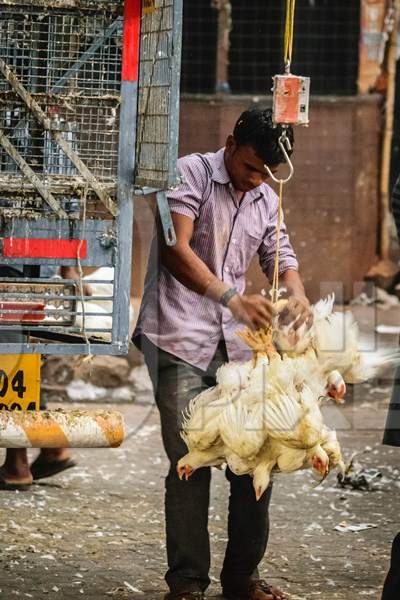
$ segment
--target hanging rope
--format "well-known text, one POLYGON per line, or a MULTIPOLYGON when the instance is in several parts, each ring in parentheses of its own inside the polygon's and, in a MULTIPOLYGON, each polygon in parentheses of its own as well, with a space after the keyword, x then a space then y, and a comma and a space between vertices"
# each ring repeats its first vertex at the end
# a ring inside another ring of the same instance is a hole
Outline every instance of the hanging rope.
POLYGON ((281 178, 279 181, 279 192, 278 209, 276 231, 276 244, 274 264, 273 278, 272 282, 271 295, 272 303, 275 305, 279 298, 279 263, 280 241, 280 234, 282 219, 283 190, 284 181, 281 178))
POLYGON ((77 253, 77 265, 79 276, 78 285, 79 283, 79 291, 81 299, 82 317, 82 326, 83 334, 87 347, 87 353, 84 358, 82 358, 80 362, 85 362, 90 361, 94 358, 91 352, 90 340, 86 330, 86 313, 84 296, 85 294, 83 280, 84 275, 81 262, 81 251, 85 234, 87 210, 87 201, 88 187, 87 183, 84 190, 83 199, 82 231, 81 237, 79 241, 77 253))
POLYGON ((282 178, 278 179, 266 164, 264 166, 272 180, 279 184, 278 211, 276 229, 276 243, 274 263, 274 267, 272 285, 270 292, 273 304, 275 304, 279 298, 279 263, 280 241, 280 235, 282 222, 283 190, 283 185, 287 183, 292 177, 294 173, 294 168, 289 156, 288 153, 291 149, 291 144, 284 128, 278 140, 278 144, 280 148, 285 161, 289 168, 289 175, 284 179, 282 178))
POLYGON ((285 21, 284 44, 284 56, 285 72, 290 74, 290 67, 292 59, 293 40, 294 32, 295 0, 286 0, 286 16, 285 21))
MULTIPOLYGON (((276 304, 279 298, 279 264, 280 238, 282 219, 283 189, 283 185, 289 181, 293 174, 293 167, 286 150, 290 150, 290 144, 288 139, 284 130, 278 142, 287 163, 289 165, 290 171, 288 178, 284 179, 278 179, 274 177, 267 165, 267 170, 272 178, 279 184, 279 192, 278 209, 276 231, 276 245, 274 263, 274 268, 271 292, 272 304, 276 304)), ((290 74, 290 69, 292 57, 294 30, 295 0, 286 0, 286 10, 284 40, 284 61, 286 74, 290 74)))

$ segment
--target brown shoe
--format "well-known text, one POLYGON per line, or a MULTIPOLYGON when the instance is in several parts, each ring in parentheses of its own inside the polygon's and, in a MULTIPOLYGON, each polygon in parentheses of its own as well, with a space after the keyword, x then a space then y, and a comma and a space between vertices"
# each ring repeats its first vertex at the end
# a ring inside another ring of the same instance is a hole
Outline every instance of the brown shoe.
POLYGON ((205 598, 204 593, 202 592, 188 592, 174 593, 170 592, 164 596, 164 600, 204 600, 205 598))
POLYGON ((267 583, 263 580, 258 580, 249 578, 242 583, 235 591, 228 590, 224 588, 223 593, 225 600, 288 600, 288 597, 283 592, 267 583))

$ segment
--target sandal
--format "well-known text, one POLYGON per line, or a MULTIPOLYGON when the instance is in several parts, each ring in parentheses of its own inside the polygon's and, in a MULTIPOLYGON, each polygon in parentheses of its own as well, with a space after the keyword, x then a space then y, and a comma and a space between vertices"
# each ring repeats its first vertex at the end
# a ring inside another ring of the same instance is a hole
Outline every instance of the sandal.
POLYGON ((53 476, 77 465, 77 464, 73 459, 69 458, 59 461, 53 461, 49 462, 40 455, 32 464, 30 468, 32 475, 33 479, 36 480, 53 476))

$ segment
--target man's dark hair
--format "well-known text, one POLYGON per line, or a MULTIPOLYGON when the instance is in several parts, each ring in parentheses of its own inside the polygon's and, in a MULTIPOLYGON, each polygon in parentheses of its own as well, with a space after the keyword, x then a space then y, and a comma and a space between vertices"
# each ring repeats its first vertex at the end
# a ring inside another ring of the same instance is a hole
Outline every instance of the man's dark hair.
MULTIPOLYGON (((236 123, 233 133, 233 137, 238 145, 248 145, 252 146, 258 156, 268 165, 275 165, 286 162, 278 142, 279 138, 283 132, 284 128, 280 125, 274 125, 272 118, 272 110, 269 108, 252 108, 243 112, 236 123)), ((287 126, 285 130, 291 146, 293 146, 294 140, 293 130, 291 126, 287 126)), ((292 154, 292 150, 287 150, 288 155, 292 154)))

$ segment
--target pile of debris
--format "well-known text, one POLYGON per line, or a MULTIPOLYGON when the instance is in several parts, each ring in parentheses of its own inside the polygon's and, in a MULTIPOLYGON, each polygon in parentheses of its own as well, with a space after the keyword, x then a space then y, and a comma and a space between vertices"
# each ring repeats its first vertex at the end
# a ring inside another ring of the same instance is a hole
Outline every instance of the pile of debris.
POLYGON ((78 357, 49 355, 44 361, 42 368, 42 397, 47 401, 102 402, 114 402, 152 401, 151 382, 141 354, 133 345, 127 357, 107 356, 78 357))

